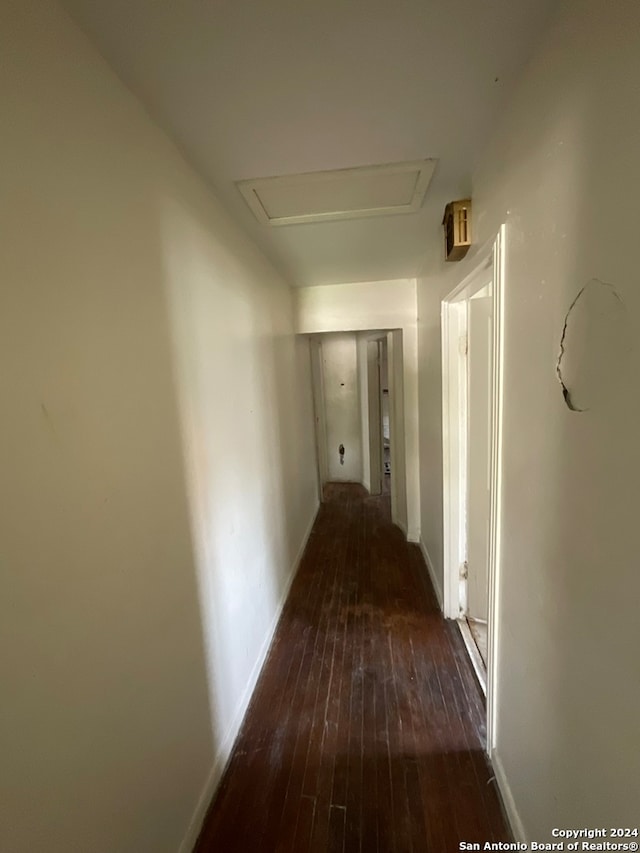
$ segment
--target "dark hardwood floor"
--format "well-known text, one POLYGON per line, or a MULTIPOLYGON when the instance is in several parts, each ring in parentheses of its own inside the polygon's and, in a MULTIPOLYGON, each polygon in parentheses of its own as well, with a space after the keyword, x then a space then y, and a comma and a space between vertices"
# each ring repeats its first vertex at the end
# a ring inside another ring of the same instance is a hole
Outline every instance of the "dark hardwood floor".
POLYGON ((200 853, 340 851, 370 853, 447 853, 459 850, 459 841, 508 841, 508 834, 484 752, 484 704, 456 626, 442 619, 418 547, 405 542, 401 532, 390 523, 389 497, 370 498, 360 486, 330 484, 224 778, 207 817, 196 850, 200 853))

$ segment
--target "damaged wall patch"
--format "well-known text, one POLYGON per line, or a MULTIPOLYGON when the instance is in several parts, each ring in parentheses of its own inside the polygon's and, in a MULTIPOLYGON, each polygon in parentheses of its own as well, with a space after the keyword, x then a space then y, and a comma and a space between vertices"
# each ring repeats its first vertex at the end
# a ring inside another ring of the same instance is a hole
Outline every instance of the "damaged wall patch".
POLYGON ((561 333, 556 372, 566 406, 573 412, 584 412, 604 401, 607 396, 618 387, 618 378, 621 374, 620 367, 627 359, 629 348, 629 334, 626 308, 621 298, 612 285, 592 278, 578 292, 567 311, 561 333))

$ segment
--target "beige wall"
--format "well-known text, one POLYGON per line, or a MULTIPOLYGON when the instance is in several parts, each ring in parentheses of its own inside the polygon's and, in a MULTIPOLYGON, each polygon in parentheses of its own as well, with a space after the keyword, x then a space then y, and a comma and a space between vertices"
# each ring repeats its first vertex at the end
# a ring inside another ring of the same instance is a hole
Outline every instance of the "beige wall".
POLYGON ((200 816, 235 735, 317 503, 307 343, 293 338, 291 290, 228 220, 213 197, 64 14, 45 0, 8 0, 0 6, 0 111, 4 119, 0 142, 0 400, 0 512, 2 743, 0 846, 3 852, 173 853, 189 849, 200 816))
POLYGON ((418 542, 420 534, 419 454, 417 356, 418 352, 417 325, 416 284, 414 279, 355 283, 299 288, 296 292, 296 325, 300 333, 397 329, 402 331, 404 415, 404 447, 406 491, 406 533, 410 541, 418 542))
MULTIPOLYGON (((539 841, 554 827, 635 825, 640 809, 637 707, 640 701, 637 602, 640 598, 636 528, 640 468, 640 397, 635 389, 640 368, 637 221, 634 189, 640 178, 640 113, 637 108, 640 79, 640 6, 630 0, 576 0, 563 5, 543 45, 536 54, 477 171, 474 189, 474 217, 477 244, 492 239, 503 220, 507 225, 502 570, 496 764, 518 833, 539 841), (614 287, 619 299, 594 284, 588 290, 602 296, 582 302, 569 318, 565 344, 567 373, 587 412, 569 411, 556 374, 562 332, 569 307, 583 286, 595 278, 614 287)), ((442 574, 440 299, 474 267, 474 258, 459 264, 433 265, 419 282, 422 532, 438 574, 442 574)))

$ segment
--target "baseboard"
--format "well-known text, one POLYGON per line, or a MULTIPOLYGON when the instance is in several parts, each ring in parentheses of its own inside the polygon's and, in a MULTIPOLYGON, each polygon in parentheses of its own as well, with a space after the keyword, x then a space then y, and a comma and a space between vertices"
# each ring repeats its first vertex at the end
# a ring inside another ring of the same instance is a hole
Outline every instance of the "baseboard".
POLYGON ((511 830, 513 837, 516 842, 528 844, 528 842, 522 821, 518 812, 512 792, 499 755, 496 750, 492 751, 491 760, 493 771, 505 814, 511 830))
POLYGON ((241 724, 245 711, 241 703, 238 714, 219 749, 184 838, 179 849, 179 853, 192 853, 194 849, 211 802, 222 778, 231 755, 233 745, 241 724))
POLYGON ((439 606, 442 611, 444 610, 444 600, 442 588, 433 570, 433 564, 423 539, 420 536, 419 543, 429 574, 430 579, 434 588, 439 606))
POLYGON ((282 611, 298 569, 316 519, 320 502, 316 502, 312 516, 301 542, 279 602, 242 696, 232 723, 219 748, 212 767, 178 853, 192 853, 199 835, 210 804, 222 779, 231 755, 252 695, 269 651, 282 611))
POLYGON ((316 500, 310 520, 304 534, 299 548, 293 563, 286 590, 279 604, 279 611, 275 620, 274 631, 280 616, 280 613, 288 595, 292 582, 296 575, 314 525, 316 521, 320 506, 319 500, 316 500))

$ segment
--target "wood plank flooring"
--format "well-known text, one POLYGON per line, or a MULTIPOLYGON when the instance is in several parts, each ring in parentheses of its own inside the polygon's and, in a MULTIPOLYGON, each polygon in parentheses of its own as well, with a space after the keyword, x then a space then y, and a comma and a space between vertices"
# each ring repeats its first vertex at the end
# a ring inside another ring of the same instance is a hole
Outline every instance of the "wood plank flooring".
POLYGON ((371 497, 359 486, 330 484, 223 781, 208 814, 196 849, 198 853, 308 853, 447 853, 459 850, 459 841, 509 841, 509 836, 484 752, 484 705, 456 625, 441 618, 419 548, 405 542, 401 532, 390 523, 389 497, 371 497))

